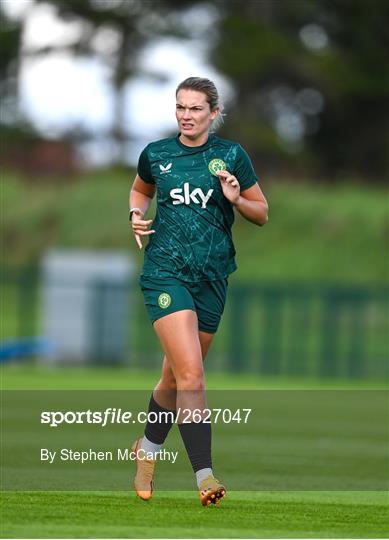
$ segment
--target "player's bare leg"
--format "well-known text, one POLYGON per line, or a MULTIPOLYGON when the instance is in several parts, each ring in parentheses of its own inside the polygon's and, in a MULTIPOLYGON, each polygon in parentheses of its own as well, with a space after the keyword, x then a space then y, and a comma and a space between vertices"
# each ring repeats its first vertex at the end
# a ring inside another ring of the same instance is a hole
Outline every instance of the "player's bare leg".
MULTIPOLYGON (((153 394, 155 399, 159 404, 162 407, 166 409, 173 410, 176 408, 177 392, 177 385, 175 377, 170 364, 165 353, 163 359, 161 377, 154 389, 153 394)), ((200 342, 202 361, 204 362, 212 341, 214 334, 198 331, 198 337, 200 342)))
POLYGON ((158 320, 154 324, 154 328, 158 336, 176 381, 177 389, 177 398, 176 405, 179 410, 188 409, 191 411, 196 408, 202 410, 205 408, 205 385, 201 346, 198 331, 198 326, 196 313, 191 310, 182 310, 170 314, 158 320))

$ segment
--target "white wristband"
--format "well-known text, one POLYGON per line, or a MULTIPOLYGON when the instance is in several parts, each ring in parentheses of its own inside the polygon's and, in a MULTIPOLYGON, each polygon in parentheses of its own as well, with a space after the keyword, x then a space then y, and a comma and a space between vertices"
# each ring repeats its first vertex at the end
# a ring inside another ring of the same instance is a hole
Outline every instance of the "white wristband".
POLYGON ((142 214, 141 215, 142 218, 144 214, 143 212, 140 208, 134 207, 129 210, 129 221, 131 221, 132 217, 132 213, 142 214))

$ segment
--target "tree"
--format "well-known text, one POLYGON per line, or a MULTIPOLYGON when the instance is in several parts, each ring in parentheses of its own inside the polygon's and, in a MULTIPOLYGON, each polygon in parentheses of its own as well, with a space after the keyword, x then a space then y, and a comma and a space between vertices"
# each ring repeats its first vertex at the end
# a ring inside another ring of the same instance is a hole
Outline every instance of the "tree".
POLYGON ((22 28, 20 21, 9 19, 0 3, 0 91, 2 99, 1 112, 1 123, 11 123, 17 121, 18 116, 17 105, 17 81, 20 59, 21 40, 22 28))
POLYGON ((389 51, 389 4, 382 0, 373 0, 367 4, 364 0, 296 0, 289 2, 265 0, 256 1, 228 0, 221 5, 219 25, 211 58, 217 68, 230 78, 236 92, 235 103, 226 134, 245 139, 249 148, 263 168, 282 170, 291 165, 300 165, 329 179, 348 174, 384 179, 388 170, 388 155, 389 81, 385 68, 389 51))
MULTIPOLYGON (((83 30, 79 39, 72 45, 65 47, 74 54, 80 56, 96 56, 106 64, 111 70, 112 76, 111 80, 114 91, 115 100, 114 109, 114 120, 112 128, 112 135, 119 149, 118 162, 124 162, 125 154, 125 145, 128 135, 124 122, 126 106, 125 87, 130 79, 134 77, 143 70, 138 63, 139 54, 147 43, 163 35, 174 35, 182 38, 189 37, 187 30, 180 23, 181 13, 197 3, 196 0, 149 0, 145 1, 135 0, 35 0, 39 3, 49 4, 55 7, 60 18, 66 21, 76 21, 82 24, 83 30), (103 41, 107 41, 107 46, 102 46, 103 41)), ((57 48, 50 47, 30 52, 35 55, 50 53, 57 48)))

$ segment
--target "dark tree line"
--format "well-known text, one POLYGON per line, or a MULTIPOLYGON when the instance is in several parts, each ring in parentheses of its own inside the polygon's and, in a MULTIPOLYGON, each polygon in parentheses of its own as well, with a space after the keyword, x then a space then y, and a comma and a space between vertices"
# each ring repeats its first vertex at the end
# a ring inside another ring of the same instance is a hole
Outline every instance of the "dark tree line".
POLYGON ((303 149, 296 153, 290 152, 283 165, 296 165, 296 160, 327 179, 335 179, 349 175, 384 179, 388 172, 389 66, 389 3, 382 0, 323 0, 267 1, 249 2, 225 1, 218 31, 218 40, 212 54, 213 64, 234 82, 237 94, 236 105, 226 128, 230 135, 246 133, 251 152, 257 151, 258 159, 268 161, 276 167, 284 153, 279 138, 274 139, 274 123, 277 119, 277 109, 287 109, 291 115, 295 111, 304 124, 303 149))
MULTIPOLYGON (((338 180, 350 177, 368 177, 374 180, 386 180, 389 161, 389 84, 388 69, 389 47, 389 3, 385 0, 228 0, 207 3, 191 0, 35 0, 53 5, 62 19, 81 21, 84 29, 80 40, 68 47, 77 55, 99 55, 112 69, 112 82, 116 97, 116 103, 112 134, 119 143, 127 137, 123 121, 125 104, 124 87, 128 80, 136 76, 142 68, 137 61, 140 53, 147 44, 160 37, 173 35, 184 40, 195 36, 199 26, 196 18, 208 9, 215 15, 213 27, 201 38, 209 42, 210 62, 230 81, 235 96, 228 107, 228 116, 221 135, 242 141, 263 172, 319 176, 328 180, 338 180), (116 45, 104 52, 95 50, 93 37, 103 29, 116 35, 116 45), (200 6, 204 8, 202 13, 192 8, 200 6)), ((0 81, 2 92, 11 102, 20 55, 20 28, 15 22, 11 23, 2 12, 0 37, 1 55, 0 81)), ((32 52, 37 55, 51 52, 46 49, 32 52)))

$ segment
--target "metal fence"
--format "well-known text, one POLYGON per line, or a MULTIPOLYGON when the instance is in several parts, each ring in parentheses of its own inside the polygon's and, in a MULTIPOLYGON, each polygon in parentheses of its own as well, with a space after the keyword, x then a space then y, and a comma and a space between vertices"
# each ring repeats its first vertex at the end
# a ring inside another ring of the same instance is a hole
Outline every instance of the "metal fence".
MULTIPOLYGON (((323 377, 383 378, 388 376, 389 340, 388 290, 384 287, 355 287, 274 283, 268 284, 237 284, 230 285, 227 304, 222 323, 213 343, 207 364, 211 370, 223 370, 266 374, 323 377)), ((111 289, 108 283, 94 283, 90 309, 86 315, 91 321, 94 356, 95 362, 118 361, 138 367, 156 367, 160 365, 160 348, 147 317, 142 298, 137 285, 128 285, 119 292, 116 285, 111 289), (111 293, 125 295, 130 303, 129 320, 121 320, 128 337, 125 348, 112 359, 107 359, 106 344, 115 335, 106 329, 112 328, 113 306, 111 293)), ((3 269, 1 289, 1 339, 42 336, 42 304, 38 270, 17 270, 3 269)))
POLYGON ((297 284, 262 284, 253 286, 236 286, 230 292, 230 330, 229 365, 231 369, 248 370, 253 368, 264 374, 278 374, 307 375, 327 377, 384 377, 388 375, 389 347, 388 291, 383 288, 351 287, 322 285, 313 286, 297 284))

